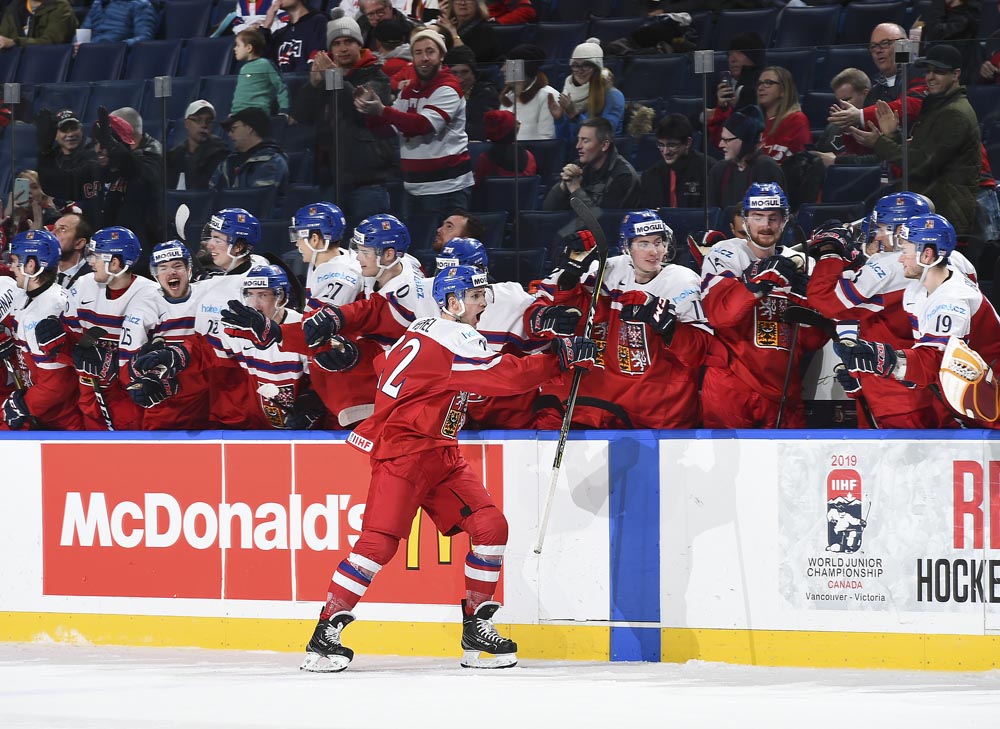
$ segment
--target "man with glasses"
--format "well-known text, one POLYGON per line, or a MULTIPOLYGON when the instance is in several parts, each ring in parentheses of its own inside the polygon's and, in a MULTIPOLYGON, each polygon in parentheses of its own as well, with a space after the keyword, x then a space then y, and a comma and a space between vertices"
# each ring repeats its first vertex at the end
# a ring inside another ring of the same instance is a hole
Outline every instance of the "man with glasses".
POLYGON ((743 199, 745 240, 731 239, 715 244, 704 259, 702 269, 702 301, 708 321, 726 350, 726 356, 709 359, 702 387, 703 422, 706 428, 800 428, 806 425, 802 398, 801 361, 804 354, 824 345, 825 336, 806 326, 796 331, 782 319, 789 304, 804 304, 807 278, 778 245, 789 217, 789 205, 783 189, 774 183, 754 184, 750 186, 743 199))
POLYGON ((373 32, 374 28, 382 22, 391 19, 401 23, 408 29, 412 29, 415 25, 405 14, 394 8, 390 0, 361 0, 359 4, 360 12, 358 23, 364 41, 363 46, 373 51, 376 51, 376 39, 373 32))
POLYGON ((702 207, 705 191, 705 157, 693 148, 692 125, 685 115, 675 113, 667 116, 659 124, 656 131, 656 143, 662 159, 643 172, 640 181, 640 205, 653 208, 666 207, 702 207))
POLYGON ((184 125, 188 138, 169 151, 167 155, 167 189, 196 190, 207 190, 212 175, 220 163, 228 154, 228 148, 222 139, 212 134, 212 125, 216 117, 214 106, 206 100, 200 99, 190 103, 185 112, 184 125))

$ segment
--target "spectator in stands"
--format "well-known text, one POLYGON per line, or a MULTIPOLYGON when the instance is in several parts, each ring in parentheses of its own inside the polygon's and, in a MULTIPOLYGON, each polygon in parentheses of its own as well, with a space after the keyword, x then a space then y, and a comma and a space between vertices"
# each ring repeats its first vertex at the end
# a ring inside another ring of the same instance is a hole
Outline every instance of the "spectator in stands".
POLYGON ((398 134, 401 141, 400 153, 407 215, 423 212, 441 215, 457 207, 468 208, 474 182, 468 150, 468 139, 465 129, 465 101, 458 79, 441 65, 448 48, 442 35, 431 29, 422 29, 411 37, 416 82, 406 85, 392 106, 387 106, 372 89, 366 89, 355 97, 355 108, 369 117, 368 122, 371 128, 381 134, 398 134))
POLYGON ((454 47, 468 46, 473 52, 478 63, 489 63, 501 60, 503 53, 499 39, 489 21, 489 15, 484 0, 452 0, 449 9, 445 10, 438 20, 438 25, 451 33, 454 47))
POLYGON ((560 174, 560 182, 549 189, 543 204, 543 210, 570 210, 570 198, 579 197, 592 208, 631 209, 637 207, 639 199, 639 177, 632 165, 624 158, 620 156, 614 144, 614 132, 610 122, 601 116, 587 119, 580 125, 576 147, 580 164, 571 163, 566 165, 560 174))
POLYGON ((137 42, 152 40, 156 32, 159 22, 157 11, 148 0, 94 0, 80 27, 91 30, 91 42, 124 42, 130 46, 137 42))
POLYGON ((468 46, 456 46, 445 55, 444 64, 459 81, 466 101, 466 130, 470 141, 482 141, 486 138, 484 130, 484 117, 488 111, 499 109, 499 99, 496 87, 488 81, 480 79, 474 54, 468 46))
POLYGON ((787 69, 777 66, 769 66, 761 72, 757 85, 757 103, 765 117, 765 126, 759 145, 760 150, 780 163, 797 153, 803 152, 812 141, 809 120, 801 110, 798 94, 792 75, 787 69))
POLYGON ((382 70, 387 77, 391 78, 412 63, 412 54, 409 42, 410 27, 407 23, 391 18, 378 24, 373 30, 373 34, 375 41, 375 54, 382 63, 382 70))
POLYGON ((222 125, 232 141, 235 150, 221 162, 210 180, 210 190, 231 189, 246 189, 264 187, 274 187, 276 192, 275 213, 280 213, 282 200, 288 180, 288 165, 286 153, 269 138, 270 118, 262 109, 251 107, 231 115, 222 125))
POLYGON ((577 138, 577 133, 583 121, 601 116, 610 123, 615 135, 622 133, 625 104, 623 93, 615 88, 610 74, 603 66, 603 52, 597 38, 591 38, 575 48, 571 58, 571 73, 566 79, 563 90, 557 100, 549 98, 549 109, 556 123, 557 136, 568 141, 577 138))
POLYGON ((764 44, 759 34, 752 32, 732 36, 728 47, 728 72, 731 77, 731 82, 721 78, 716 91, 716 107, 709 112, 709 142, 718 145, 724 123, 735 109, 741 109, 757 103, 757 81, 764 63, 764 44))
POLYGON ((325 49, 327 16, 323 13, 310 8, 304 0, 275 0, 268 9, 261 28, 267 47, 267 56, 274 62, 280 73, 297 73, 309 71, 314 54, 325 49), (274 32, 270 31, 279 10, 287 13, 290 21, 274 32))
POLYGON ((149 152, 156 155, 162 156, 163 150, 161 143, 155 138, 144 132, 143 121, 141 116, 137 110, 131 107, 122 107, 111 112, 111 115, 119 117, 125 120, 132 127, 133 133, 133 140, 132 149, 142 152, 149 152))
POLYGON ((707 188, 709 206, 722 208, 736 204, 743 199, 744 194, 751 183, 775 182, 779 185, 784 186, 784 176, 778 163, 762 151, 756 150, 765 121, 756 106, 750 106, 730 115, 723 128, 719 144, 725 158, 716 162, 710 171, 707 188))
POLYGON ((360 0, 359 6, 361 13, 358 20, 363 40, 363 46, 374 51, 376 47, 373 29, 386 20, 392 19, 412 30, 414 23, 403 13, 393 7, 390 0, 360 0))
MULTIPOLYGON (((362 87, 375 93, 384 105, 391 102, 389 78, 381 70, 375 54, 363 46, 359 24, 352 18, 343 15, 328 23, 328 51, 316 54, 308 85, 304 85, 295 99, 294 116, 299 122, 316 126, 316 157, 317 183, 326 188, 334 184, 334 166, 338 164, 341 187, 337 196, 351 227, 371 215, 389 210, 389 197, 385 184, 396 170, 397 140, 373 135, 366 125, 365 116, 354 108, 353 96, 362 87), (330 92, 325 90, 324 71, 333 68, 343 69, 345 87, 340 91, 335 108, 330 92), (334 124, 339 131, 339 158, 335 149, 334 124)), ((334 195, 327 195, 326 199, 333 199, 334 195)))
POLYGON ((98 174, 96 153, 91 145, 85 142, 83 129, 77 113, 69 109, 64 109, 55 114, 44 108, 36 116, 39 163, 38 168, 40 184, 45 191, 55 199, 58 206, 74 200, 79 204, 86 218, 93 223, 100 219, 100 191, 91 184, 98 174))
POLYGON ((212 125, 216 118, 216 112, 214 106, 206 100, 200 99, 190 103, 186 108, 184 123, 188 138, 171 150, 167 156, 167 189, 198 190, 207 190, 212 176, 219 164, 230 152, 222 139, 212 134, 212 125))
POLYGON ((15 178, 14 190, 9 197, 6 209, 8 213, 2 222, 2 226, 6 241, 12 240, 17 233, 29 230, 37 230, 44 226, 51 226, 61 214, 61 210, 55 204, 51 196, 47 195, 40 185, 38 173, 34 170, 22 170, 15 178), (26 192, 23 197, 19 194, 22 184, 26 192))
POLYGON ((490 148, 479 155, 476 161, 474 174, 477 185, 486 177, 499 176, 532 176, 537 174, 537 163, 531 151, 522 146, 517 147, 516 154, 514 144, 517 128, 517 121, 511 112, 504 110, 494 110, 486 113, 484 122, 486 139, 491 143, 490 148))
POLYGON ((53 233, 59 241, 61 251, 56 283, 64 288, 69 289, 78 278, 92 271, 92 267, 86 262, 85 250, 94 231, 90 225, 79 212, 67 212, 56 220, 52 229, 53 233))
POLYGON ((457 209, 446 218, 436 232, 433 244, 434 253, 440 253, 445 244, 457 237, 472 238, 482 241, 486 239, 487 232, 481 219, 462 209, 457 209))
POLYGON ((7 7, 0 19, 0 50, 18 46, 54 44, 63 44, 71 41, 77 26, 77 21, 68 0, 25 0, 25 2, 16 2, 7 7))
POLYGON ((945 42, 957 48, 962 55, 962 71, 959 82, 967 85, 975 79, 976 69, 980 67, 982 60, 982 52, 977 39, 978 35, 981 11, 981 0, 932 0, 921 20, 923 24, 917 33, 923 49, 927 50, 931 44, 945 42))
POLYGON ((231 114, 250 107, 262 109, 270 116, 276 109, 279 113, 287 114, 289 109, 289 100, 287 88, 270 59, 264 57, 266 42, 263 35, 256 28, 248 28, 237 33, 234 44, 234 57, 239 62, 243 62, 239 70, 231 107, 231 114))
MULTIPOLYGON (((836 164, 871 165, 878 164, 878 159, 873 155, 860 155, 847 153, 843 137, 844 130, 836 124, 829 123, 821 136, 817 141, 813 153, 820 158, 826 167, 836 164)), ((872 83, 867 74, 859 69, 847 68, 837 74, 829 84, 838 102, 845 102, 857 108, 863 108, 864 101, 871 89, 872 83)))
POLYGON ((537 13, 530 0, 486 0, 489 16, 489 21, 503 25, 533 23, 537 18, 537 13))
POLYGON ((153 246, 162 239, 161 219, 163 159, 157 144, 155 149, 150 147, 140 148, 141 138, 137 136, 131 124, 123 117, 108 113, 101 107, 99 118, 92 131, 100 173, 91 184, 98 185, 103 194, 99 227, 120 226, 133 231, 140 240, 144 253, 142 267, 148 266, 146 259, 153 246))
POLYGON ((674 113, 665 117, 659 124, 656 130, 657 147, 662 158, 641 174, 639 208, 679 207, 702 207, 705 193, 706 163, 705 156, 693 148, 692 127, 689 119, 684 114, 674 113))
POLYGON ((524 82, 506 83, 500 94, 500 108, 514 110, 514 97, 516 93, 517 105, 516 113, 519 123, 517 137, 519 141, 547 139, 555 138, 555 123, 550 106, 553 102, 558 104, 559 92, 548 84, 548 78, 540 68, 547 58, 544 50, 534 45, 522 44, 511 49, 507 56, 507 60, 524 60, 524 82))
MULTIPOLYGON (((962 54, 950 45, 934 45, 914 64, 926 74, 927 96, 923 103, 918 124, 912 125, 910 138, 905 141, 908 151, 910 190, 927 196, 934 202, 936 212, 950 220, 959 237, 967 237, 977 232, 977 201, 982 155, 980 132, 977 117, 968 101, 965 88, 959 84, 962 54)), ((872 149, 879 158, 893 164, 901 164, 903 146, 894 137, 898 129, 898 118, 884 101, 879 106, 879 127, 871 123, 868 129, 853 127, 849 130, 856 141, 872 149)))

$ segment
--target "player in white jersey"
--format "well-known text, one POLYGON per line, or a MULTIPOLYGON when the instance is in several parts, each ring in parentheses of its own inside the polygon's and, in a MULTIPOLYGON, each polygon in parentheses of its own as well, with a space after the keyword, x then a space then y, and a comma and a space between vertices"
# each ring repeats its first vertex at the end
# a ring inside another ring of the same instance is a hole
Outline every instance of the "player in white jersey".
POLYGON ((88 247, 88 261, 94 271, 79 278, 70 289, 70 304, 65 319, 73 342, 72 359, 79 375, 80 387, 79 402, 86 430, 140 430, 142 410, 132 401, 119 378, 119 347, 125 313, 139 301, 153 299, 159 296, 159 288, 150 280, 132 273, 141 256, 141 245, 132 231, 119 227, 108 227, 95 232, 88 247), (104 334, 91 344, 92 336, 84 337, 90 329, 103 328, 104 334))
POLYGON ((0 285, 0 321, 12 331, 17 350, 8 360, 21 383, 4 398, 3 413, 5 426, 15 430, 28 426, 40 429, 67 430, 82 430, 82 418, 77 404, 78 392, 77 378, 69 353, 66 334, 59 319, 69 308, 69 294, 56 283, 60 253, 58 240, 46 230, 32 230, 18 234, 11 243, 9 262, 16 279, 4 278, 0 285))
MULTIPOLYGON (((626 254, 608 258, 592 335, 599 349, 598 366, 582 383, 573 421, 591 427, 694 428, 700 420, 698 389, 699 375, 714 338, 701 306, 700 279, 691 269, 671 263, 675 253, 673 232, 653 210, 637 210, 624 216, 619 228, 619 245, 626 254)), ((545 282, 540 296, 544 301, 588 307, 596 281, 596 274, 591 270, 579 285, 565 288, 571 281, 560 272, 545 282)), ((538 428, 559 428, 571 380, 564 377, 557 387, 545 386, 539 405, 538 428)))
POLYGON ((283 351, 276 342, 264 347, 256 346, 241 334, 240 326, 250 308, 266 318, 268 325, 276 328, 282 324, 299 324, 302 314, 287 307, 290 288, 288 277, 280 267, 273 265, 251 267, 243 281, 242 301, 231 300, 221 316, 223 331, 219 338, 217 366, 231 368, 238 366, 245 371, 245 406, 247 421, 243 426, 252 429, 305 429, 321 423, 326 411, 319 399, 308 387, 308 358, 304 355, 283 351))
POLYGON ((14 375, 22 366, 18 358, 18 348, 14 337, 12 320, 4 323, 16 308, 22 303, 24 294, 18 287, 15 278, 7 275, 0 275, 0 402, 4 402, 18 386, 16 378, 21 374, 14 375))
POLYGON ((161 296, 135 302, 129 308, 123 324, 119 354, 120 374, 133 401, 145 409, 142 425, 144 430, 199 430, 208 428, 210 396, 207 369, 214 364, 215 355, 207 340, 196 332, 195 324, 204 282, 192 284, 192 256, 181 240, 172 240, 156 245, 151 254, 150 268, 160 287, 161 296))
POLYGON ((363 292, 364 282, 360 265, 352 251, 342 249, 340 244, 346 225, 344 214, 338 206, 326 202, 317 202, 300 208, 292 218, 292 223, 289 229, 290 238, 308 267, 306 282, 306 311, 310 311, 323 303, 341 305, 355 301, 363 292))
POLYGON ((889 344, 860 339, 855 342, 845 340, 835 348, 850 372, 870 372, 882 378, 893 378, 919 387, 936 388, 945 350, 951 337, 963 340, 988 363, 1000 358, 1000 320, 988 300, 984 298, 977 285, 950 265, 948 260, 956 245, 955 231, 947 219, 935 214, 922 214, 909 219, 898 233, 901 250, 900 260, 909 283, 903 294, 903 305, 913 329, 914 346, 898 351, 889 344))

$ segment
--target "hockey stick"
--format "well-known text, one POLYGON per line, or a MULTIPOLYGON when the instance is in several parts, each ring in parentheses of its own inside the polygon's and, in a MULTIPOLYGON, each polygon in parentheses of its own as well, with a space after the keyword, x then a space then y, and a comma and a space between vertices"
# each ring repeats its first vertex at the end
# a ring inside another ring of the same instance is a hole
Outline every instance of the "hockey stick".
POLYGON ((186 203, 182 203, 178 207, 175 214, 175 229, 180 240, 186 242, 186 226, 190 216, 190 210, 186 203))
MULTIPOLYGON (((577 367, 574 371, 551 473, 550 482, 537 537, 533 550, 536 555, 541 553, 557 485, 558 478, 581 382, 585 370, 577 367)), ((583 336, 589 337, 592 330, 607 262, 608 244, 604 232, 592 210, 580 198, 571 198, 571 206, 585 226, 593 234, 599 253, 599 262, 590 303, 584 325, 583 336)))
POLYGON ((789 346, 789 357, 783 384, 782 394, 776 419, 775 428, 780 429, 787 398, 792 372, 794 368, 795 356, 800 325, 796 321, 793 325, 791 340, 789 346))
MULTIPOLYGON (((115 431, 115 429, 109 408, 108 407, 100 383, 96 377, 90 376, 91 382, 99 409, 106 426, 109 431, 115 431)), ((109 333, 104 329, 96 326, 88 329, 79 340, 78 345, 88 347, 97 347, 97 342, 109 333)))
MULTIPOLYGON (((792 305, 787 308, 783 316, 784 321, 811 326, 823 332, 835 342, 840 342, 841 338, 833 321, 822 316, 818 311, 802 306, 792 305)), ((865 417, 873 429, 880 429, 876 419, 863 393, 859 393, 857 399, 859 405, 865 417)))

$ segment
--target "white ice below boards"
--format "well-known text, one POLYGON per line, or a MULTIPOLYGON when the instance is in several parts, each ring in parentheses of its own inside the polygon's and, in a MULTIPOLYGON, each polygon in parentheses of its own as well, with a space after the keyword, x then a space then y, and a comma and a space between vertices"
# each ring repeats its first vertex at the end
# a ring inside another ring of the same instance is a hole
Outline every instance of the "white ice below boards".
POLYGON ((764 668, 709 664, 604 663, 525 660, 510 670, 481 672, 460 668, 458 658, 440 659, 359 655, 347 671, 330 676, 298 671, 302 654, 37 644, 0 644, 0 727, 7 729, 133 729, 137 728, 205 729, 364 729, 514 726, 526 729, 585 728, 766 729, 868 727, 926 729, 954 726, 993 726, 1000 711, 1000 672, 952 673, 764 668))

